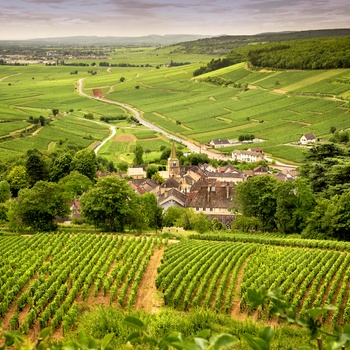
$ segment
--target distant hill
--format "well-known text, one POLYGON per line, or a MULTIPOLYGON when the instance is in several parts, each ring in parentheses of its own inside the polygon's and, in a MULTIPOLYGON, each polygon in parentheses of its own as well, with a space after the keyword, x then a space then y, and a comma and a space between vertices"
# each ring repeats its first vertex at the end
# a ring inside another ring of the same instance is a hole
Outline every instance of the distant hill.
POLYGON ((327 69, 350 68, 350 36, 345 37, 317 38, 313 39, 293 40, 251 45, 236 48, 227 54, 225 58, 219 58, 211 61, 206 65, 199 68, 193 74, 196 76, 242 62, 249 62, 251 68, 286 69, 311 70, 318 69, 327 69))
POLYGON ((208 38, 204 38, 194 41, 184 42, 174 48, 174 52, 192 53, 221 54, 226 54, 232 50, 239 47, 256 44, 271 42, 306 39, 320 38, 335 37, 350 36, 350 28, 345 29, 337 29, 315 30, 292 32, 287 32, 265 33, 253 35, 241 35, 237 36, 233 35, 227 35, 208 38))
POLYGON ((90 36, 54 37, 56 38, 42 38, 23 40, 5 40, 0 41, 0 45, 17 45, 15 44, 24 45, 58 45, 77 46, 81 45, 88 46, 107 46, 111 45, 116 46, 164 46, 171 45, 182 42, 193 41, 209 37, 204 35, 180 34, 179 35, 173 34, 175 35, 152 35, 137 37, 118 37, 110 36, 106 37, 90 36))

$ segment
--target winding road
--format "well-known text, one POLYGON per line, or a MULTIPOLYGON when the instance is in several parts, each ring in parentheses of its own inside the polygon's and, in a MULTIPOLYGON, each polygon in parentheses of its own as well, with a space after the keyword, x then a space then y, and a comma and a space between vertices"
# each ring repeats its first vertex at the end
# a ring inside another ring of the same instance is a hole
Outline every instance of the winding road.
MULTIPOLYGON (((78 79, 78 93, 83 96, 92 99, 97 100, 102 102, 116 105, 125 109, 133 113, 133 114, 140 124, 144 125, 150 129, 162 134, 173 140, 183 144, 192 152, 197 153, 202 153, 207 154, 209 158, 219 160, 232 160, 232 158, 210 150, 208 150, 189 141, 169 133, 155 125, 147 121, 142 118, 140 112, 132 106, 128 104, 108 99, 104 97, 97 97, 86 94, 83 90, 83 83, 85 78, 78 79)), ((110 139, 114 136, 116 131, 115 127, 109 126, 112 134, 106 139, 95 149, 95 153, 110 139)), ((276 161, 276 165, 278 165, 278 168, 283 168, 294 169, 297 167, 293 165, 286 164, 276 161)), ((273 161, 270 158, 269 161, 273 161)))

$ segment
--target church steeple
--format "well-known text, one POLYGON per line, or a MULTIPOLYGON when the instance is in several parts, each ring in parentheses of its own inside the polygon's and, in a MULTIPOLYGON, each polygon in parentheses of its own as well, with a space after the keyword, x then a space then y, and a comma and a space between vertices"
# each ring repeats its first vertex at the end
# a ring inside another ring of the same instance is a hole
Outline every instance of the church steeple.
POLYGON ((180 174, 180 168, 179 159, 177 158, 176 151, 175 143, 173 141, 172 145, 170 157, 168 159, 168 167, 169 177, 174 177, 180 174))
POLYGON ((176 150, 174 142, 173 141, 172 145, 170 157, 170 159, 177 159, 176 150))

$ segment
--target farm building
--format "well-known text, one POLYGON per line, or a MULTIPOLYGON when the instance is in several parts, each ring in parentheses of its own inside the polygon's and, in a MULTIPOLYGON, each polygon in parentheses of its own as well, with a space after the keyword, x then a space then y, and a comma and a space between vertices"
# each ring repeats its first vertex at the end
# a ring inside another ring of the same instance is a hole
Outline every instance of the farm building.
POLYGON ((231 142, 227 139, 215 139, 211 141, 210 141, 209 145, 215 148, 218 148, 227 147, 231 146, 231 142))
POLYGON ((305 145, 311 143, 315 143, 316 141, 316 136, 312 133, 310 134, 303 134, 300 139, 300 144, 305 145))

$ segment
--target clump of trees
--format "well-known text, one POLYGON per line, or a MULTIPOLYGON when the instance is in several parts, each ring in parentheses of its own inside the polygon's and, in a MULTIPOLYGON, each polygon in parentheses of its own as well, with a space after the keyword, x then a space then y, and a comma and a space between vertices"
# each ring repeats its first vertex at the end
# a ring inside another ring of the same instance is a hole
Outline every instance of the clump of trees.
POLYGON ((107 122, 118 120, 118 121, 121 120, 125 120, 129 117, 125 115, 121 115, 119 116, 102 116, 100 117, 100 121, 103 121, 109 123, 107 122))
POLYGON ((245 231, 251 230, 278 231, 284 233, 301 233, 303 238, 331 239, 350 240, 350 154, 348 149, 331 143, 313 146, 306 155, 305 164, 300 168, 301 173, 299 178, 294 181, 281 182, 268 175, 250 178, 247 182, 237 184, 234 209, 238 215, 233 227, 245 231))
POLYGON ((255 139, 255 135, 253 134, 242 134, 240 135, 239 135, 238 139, 240 142, 247 141, 251 141, 255 139))

